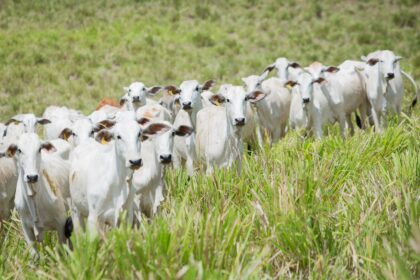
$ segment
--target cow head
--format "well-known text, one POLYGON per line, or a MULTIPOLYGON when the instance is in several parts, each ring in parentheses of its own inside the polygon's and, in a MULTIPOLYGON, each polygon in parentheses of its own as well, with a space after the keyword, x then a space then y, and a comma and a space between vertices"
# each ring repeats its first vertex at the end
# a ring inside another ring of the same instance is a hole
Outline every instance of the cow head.
POLYGON ((125 95, 120 99, 120 105, 125 106, 129 110, 135 110, 142 106, 146 105, 146 99, 148 95, 152 96, 158 93, 162 88, 161 86, 146 87, 143 83, 139 82, 134 82, 129 86, 124 88, 125 95))
POLYGON ((42 125, 51 123, 51 121, 45 118, 38 118, 33 114, 22 114, 12 117, 7 123, 6 121, 6 125, 8 125, 12 123, 22 123, 24 127, 24 131, 28 133, 31 133, 36 131, 36 125, 40 124, 42 125))
MULTIPOLYGON (((168 164, 172 162, 172 157, 174 138, 176 136, 184 137, 185 136, 190 136, 194 129, 188 126, 182 125, 177 128, 174 128, 171 123, 164 121, 159 122, 165 125, 170 128, 166 131, 158 135, 156 135, 149 140, 154 141, 155 151, 157 157, 161 164, 168 164)), ((152 124, 156 122, 150 120, 146 118, 142 118, 138 121, 145 126, 152 124)), ((148 140, 150 136, 143 135, 143 140, 148 140)))
POLYGON ((141 140, 142 136, 150 137, 157 134, 162 134, 171 128, 166 123, 154 123, 147 126, 142 129, 141 124, 133 119, 121 118, 120 120, 114 123, 112 127, 105 129, 99 131, 95 137, 98 142, 105 144, 113 140, 118 154, 124 159, 125 165, 128 168, 135 170, 142 166, 141 151, 141 140))
POLYGON ((215 80, 207 80, 204 84, 200 84, 195 80, 189 80, 181 83, 179 90, 179 101, 182 109, 187 110, 185 111, 190 111, 201 106, 201 93, 206 90, 209 90, 215 84, 215 80))
POLYGON ((68 141, 74 145, 75 146, 77 146, 84 141, 89 138, 93 137, 95 131, 99 131, 100 129, 105 128, 101 123, 96 126, 94 125, 93 124, 91 120, 87 118, 84 118, 76 120, 71 127, 63 129, 63 130, 58 137, 68 141))
MULTIPOLYGON (((41 161, 41 152, 45 151, 48 152, 55 152, 55 147, 51 143, 47 142, 41 142, 37 134, 33 133, 23 133, 16 144, 12 144, 7 148, 6 152, 1 155, 0 156, 5 156, 15 158, 20 169, 23 181, 30 184, 37 184, 39 177, 39 173, 41 161)), ((32 195, 32 189, 27 189, 29 195, 32 195)))
POLYGON ((298 86, 298 91, 301 96, 302 100, 301 101, 304 108, 306 108, 313 100, 313 93, 314 85, 317 84, 322 84, 325 80, 325 78, 321 77, 316 78, 310 73, 306 71, 302 71, 298 76, 297 81, 290 81, 286 82, 286 85, 291 87, 298 86))

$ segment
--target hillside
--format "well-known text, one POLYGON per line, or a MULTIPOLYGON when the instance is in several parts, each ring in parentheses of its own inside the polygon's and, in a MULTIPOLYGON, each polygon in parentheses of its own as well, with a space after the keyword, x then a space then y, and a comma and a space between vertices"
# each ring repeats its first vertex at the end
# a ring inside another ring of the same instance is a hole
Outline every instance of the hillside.
MULTIPOLYGON (((344 141, 339 137, 338 126, 331 127, 329 136, 319 141, 301 138, 297 132, 291 132, 278 144, 245 156, 243 174, 239 179, 233 171, 219 170, 211 177, 197 176, 189 181, 185 172, 171 170, 167 176, 168 194, 160 214, 152 221, 146 222, 137 230, 123 228, 111 231, 106 241, 90 242, 83 236, 77 239, 73 252, 57 249, 55 236, 47 235, 42 251, 43 258, 36 265, 31 262, 17 217, 0 229, 0 278, 100 279, 104 278, 209 279, 319 278, 326 279, 420 279, 420 106, 407 110, 414 92, 407 82, 404 112, 400 119, 391 118, 383 135, 358 131, 355 136, 344 141)), ((216 79, 218 85, 225 83, 241 84, 241 77, 258 74, 278 57, 284 56, 306 65, 316 60, 328 65, 336 65, 347 59, 355 59, 377 49, 390 49, 403 57, 402 68, 420 82, 420 4, 416 1, 306 1, 302 0, 154 1, 16 1, 0 1, 0 121, 4 122, 17 113, 34 112, 40 116, 47 105, 59 104, 90 113, 103 96, 118 98, 123 94, 122 87, 138 80, 149 86, 179 84, 184 80, 195 79, 202 81, 216 79)))

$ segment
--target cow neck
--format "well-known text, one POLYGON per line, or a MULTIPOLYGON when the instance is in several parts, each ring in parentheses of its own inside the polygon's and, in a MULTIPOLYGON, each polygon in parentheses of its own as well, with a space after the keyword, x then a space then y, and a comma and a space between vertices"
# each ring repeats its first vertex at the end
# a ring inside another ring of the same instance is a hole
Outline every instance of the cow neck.
POLYGON ((196 127, 197 115, 199 111, 203 108, 203 104, 202 103, 201 98, 200 96, 197 102, 193 108, 190 112, 186 111, 190 117, 190 118, 194 131, 196 131, 196 127))
MULTIPOLYGON (((25 182, 24 177, 24 170, 18 164, 18 180, 16 194, 16 198, 18 199, 25 204, 28 208, 31 216, 34 222, 34 223, 38 223, 39 218, 35 197, 36 193, 32 196, 29 196, 29 194, 28 189, 32 186, 29 186, 29 184, 25 182)), ((33 190, 39 193, 36 195, 42 195, 38 192, 42 192, 42 188, 41 184, 42 180, 40 177, 39 180, 34 187, 35 188, 37 189, 33 190)))

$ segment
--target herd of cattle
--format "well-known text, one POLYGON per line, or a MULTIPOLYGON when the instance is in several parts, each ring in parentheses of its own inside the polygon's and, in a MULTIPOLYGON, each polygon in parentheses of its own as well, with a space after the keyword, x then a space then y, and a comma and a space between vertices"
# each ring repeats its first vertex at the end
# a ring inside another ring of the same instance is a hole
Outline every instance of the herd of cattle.
POLYGON ((217 95, 209 91, 214 85, 213 79, 202 84, 194 80, 183 81, 180 86, 148 87, 138 81, 123 89, 125 93, 119 103, 108 98, 103 99, 97 109, 89 117, 66 107, 49 106, 41 118, 31 114, 17 115, 4 124, 0 124, 0 222, 9 219, 11 211, 14 207, 19 214, 25 239, 34 255, 38 256, 36 242, 42 242, 45 230, 56 230, 61 243, 66 243, 73 228, 77 231, 85 229, 85 223, 92 234, 103 234, 107 226, 114 227, 123 221, 134 225, 140 221, 142 214, 153 218, 164 198, 165 189, 164 176, 166 167, 172 163, 174 168, 180 168, 184 162, 190 176, 197 172, 197 166, 204 166, 207 174, 211 174, 214 167, 225 168, 235 165, 240 174, 243 143, 253 143, 262 147, 265 135, 270 145, 283 137, 289 129, 302 129, 318 138, 323 137, 323 128, 328 124, 339 123, 342 137, 354 132, 352 114, 356 116, 358 126, 363 129, 370 125, 379 133, 382 129, 388 112, 400 114, 404 92, 402 76, 406 76, 413 84, 417 95, 417 86, 413 79, 400 69, 399 62, 401 58, 390 51, 376 51, 358 61, 347 60, 338 66, 325 66, 316 61, 306 68, 285 58, 279 58, 265 69, 262 75, 253 75, 242 79, 245 86, 221 85, 217 95), (36 131, 37 125, 43 125, 44 140, 40 139, 36 131), (165 92, 159 100, 148 98, 161 91, 165 92), (277 77, 266 78, 272 70, 277 70, 277 77))

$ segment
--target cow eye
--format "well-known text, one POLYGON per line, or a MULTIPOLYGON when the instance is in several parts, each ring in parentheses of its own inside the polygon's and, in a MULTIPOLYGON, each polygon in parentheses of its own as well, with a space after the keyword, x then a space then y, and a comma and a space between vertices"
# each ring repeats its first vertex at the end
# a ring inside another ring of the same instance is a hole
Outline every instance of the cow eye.
POLYGON ((18 149, 17 151, 20 155, 22 153, 21 149, 18 149))
POLYGON ((198 90, 200 89, 198 85, 195 90, 198 91, 200 91, 198 90))
POLYGON ((89 134, 90 137, 94 135, 94 131, 92 130, 89 134))
POLYGON ((172 136, 176 136, 174 135, 176 134, 174 130, 172 133, 172 136))
POLYGON ((230 102, 230 99, 226 99, 226 102, 230 102))
POLYGON ((119 134, 117 137, 118 140, 121 140, 121 136, 119 134))

